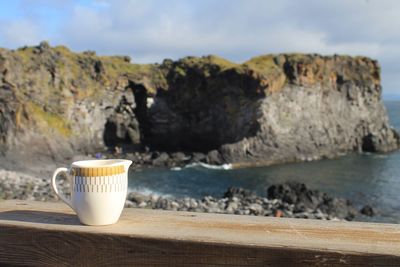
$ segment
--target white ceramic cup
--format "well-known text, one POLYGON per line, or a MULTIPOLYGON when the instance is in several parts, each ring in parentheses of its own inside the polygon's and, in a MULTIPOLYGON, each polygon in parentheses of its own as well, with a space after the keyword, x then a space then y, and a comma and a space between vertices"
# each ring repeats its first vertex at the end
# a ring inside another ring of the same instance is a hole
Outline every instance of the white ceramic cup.
POLYGON ((120 216, 124 206, 127 193, 128 179, 128 169, 132 162, 131 160, 112 159, 108 160, 89 160, 73 162, 70 169, 64 168, 59 168, 54 172, 51 183, 53 189, 56 194, 77 213, 81 223, 88 225, 107 225, 116 223, 120 216), (68 198, 58 191, 56 184, 56 178, 62 172, 66 173, 71 185, 71 197, 68 198))

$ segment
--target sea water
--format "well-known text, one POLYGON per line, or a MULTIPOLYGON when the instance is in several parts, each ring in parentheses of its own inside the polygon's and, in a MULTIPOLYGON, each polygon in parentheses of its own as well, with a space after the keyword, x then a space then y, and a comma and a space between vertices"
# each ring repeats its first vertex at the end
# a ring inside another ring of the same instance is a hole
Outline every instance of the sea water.
MULTIPOLYGON (((199 165, 189 166, 185 168, 167 169, 148 169, 131 172, 129 181, 130 189, 140 191, 149 194, 167 195, 173 197, 182 197, 186 196, 200 198, 206 195, 221 197, 229 186, 240 187, 252 190, 261 195, 266 195, 266 190, 270 185, 287 181, 296 181, 304 183, 309 187, 329 193, 334 196, 343 197, 352 201, 355 206, 359 208, 366 204, 373 206, 378 212, 377 216, 370 218, 363 217, 357 219, 383 222, 400 223, 400 151, 387 154, 352 154, 335 159, 301 163, 276 165, 272 166, 231 170, 228 166, 217 169, 199 165)), ((400 101, 384 102, 392 125, 400 131, 400 101)))

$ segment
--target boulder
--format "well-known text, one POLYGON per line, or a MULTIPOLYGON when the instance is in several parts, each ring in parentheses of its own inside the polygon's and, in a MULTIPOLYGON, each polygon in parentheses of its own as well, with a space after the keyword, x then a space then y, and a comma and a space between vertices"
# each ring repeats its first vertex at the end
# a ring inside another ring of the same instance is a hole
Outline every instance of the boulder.
POLYGON ((249 190, 242 188, 233 187, 229 187, 225 193, 223 194, 223 198, 228 198, 238 201, 239 199, 248 198, 253 198, 256 196, 255 193, 249 190))
POLYGON ((207 154, 206 159, 207 163, 214 165, 221 165, 225 162, 224 161, 220 153, 216 150, 212 150, 207 154))
POLYGON ((152 164, 154 166, 159 167, 164 166, 168 166, 168 162, 170 158, 168 154, 164 152, 161 153, 153 159, 152 164))
POLYGON ((360 213, 366 216, 372 217, 373 216, 376 214, 375 210, 369 205, 365 205, 360 211, 360 213))
POLYGON ((273 185, 267 189, 268 198, 281 200, 285 204, 294 205, 293 211, 296 213, 301 213, 309 210, 313 210, 317 213, 321 213, 328 214, 333 217, 344 218, 347 220, 353 220, 355 216, 358 212, 357 211, 348 200, 339 198, 332 197, 325 193, 323 193, 317 190, 311 190, 304 184, 296 182, 286 182, 288 183, 273 185))

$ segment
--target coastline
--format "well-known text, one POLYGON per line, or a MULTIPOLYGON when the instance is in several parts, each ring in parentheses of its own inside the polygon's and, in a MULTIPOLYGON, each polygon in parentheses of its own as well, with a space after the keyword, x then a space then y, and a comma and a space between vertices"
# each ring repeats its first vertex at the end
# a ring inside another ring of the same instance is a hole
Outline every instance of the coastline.
MULTIPOLYGON (((243 188, 228 188, 224 194, 220 197, 206 196, 199 198, 166 196, 134 191, 128 192, 125 208, 141 208, 199 212, 220 213, 243 215, 268 216, 330 220, 353 220, 361 214, 356 208, 352 206, 351 201, 341 198, 337 198, 316 190, 311 190, 306 185, 298 183, 286 183, 269 186, 267 196, 262 196, 243 188)), ((58 201, 57 197, 52 191, 49 177, 39 177, 22 172, 0 169, 0 200, 9 199, 14 199, 44 201, 58 201)), ((63 192, 68 192, 69 188, 68 182, 64 177, 60 177, 58 186, 63 192)), ((375 211, 367 205, 362 213, 364 213, 372 216, 375 211)))
POLYGON ((376 60, 365 57, 329 56, 314 54, 273 54, 257 56, 241 64, 230 62, 217 56, 187 57, 174 61, 167 59, 160 64, 132 64, 128 58, 115 56, 98 56, 94 53, 76 53, 63 46, 52 47, 46 42, 41 42, 38 46, 26 47, 15 50, 1 49, 0 66, 3 77, 0 85, 3 89, 1 108, 4 112, 2 153, 7 159, 29 160, 47 156, 55 161, 62 162, 64 157, 72 158, 78 153, 95 153, 107 147, 119 153, 122 148, 128 157, 136 158, 139 165, 169 166, 182 160, 186 164, 199 161, 214 165, 230 163, 237 167, 266 166, 277 164, 331 158, 354 152, 387 152, 397 150, 400 144, 400 136, 390 124, 381 96, 382 91, 379 64, 376 60), (191 153, 166 153, 157 151, 191 151, 191 153), (49 82, 43 85, 43 77, 49 77, 49 82), (52 95, 54 101, 48 101, 47 95, 52 95))

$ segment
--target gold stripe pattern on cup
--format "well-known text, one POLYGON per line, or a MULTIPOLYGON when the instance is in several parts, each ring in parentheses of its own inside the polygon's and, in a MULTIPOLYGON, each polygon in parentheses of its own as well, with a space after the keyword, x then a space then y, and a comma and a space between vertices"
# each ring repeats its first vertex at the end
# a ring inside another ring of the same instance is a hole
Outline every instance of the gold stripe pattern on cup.
POLYGON ((125 172, 124 167, 124 166, 120 165, 122 166, 102 167, 91 167, 85 168, 73 167, 71 170, 71 175, 76 176, 94 177, 103 176, 107 176, 120 174, 125 172))
POLYGON ((75 192, 83 192, 104 193, 119 192, 127 190, 127 174, 123 174, 108 176, 89 177, 79 176, 75 176, 72 185, 72 190, 75 192))
POLYGON ((109 167, 87 168, 72 168, 70 173, 73 177, 72 186, 72 190, 75 192, 85 192, 102 193, 121 192, 127 190, 127 174, 124 170, 124 166, 117 166, 113 167, 109 167))

